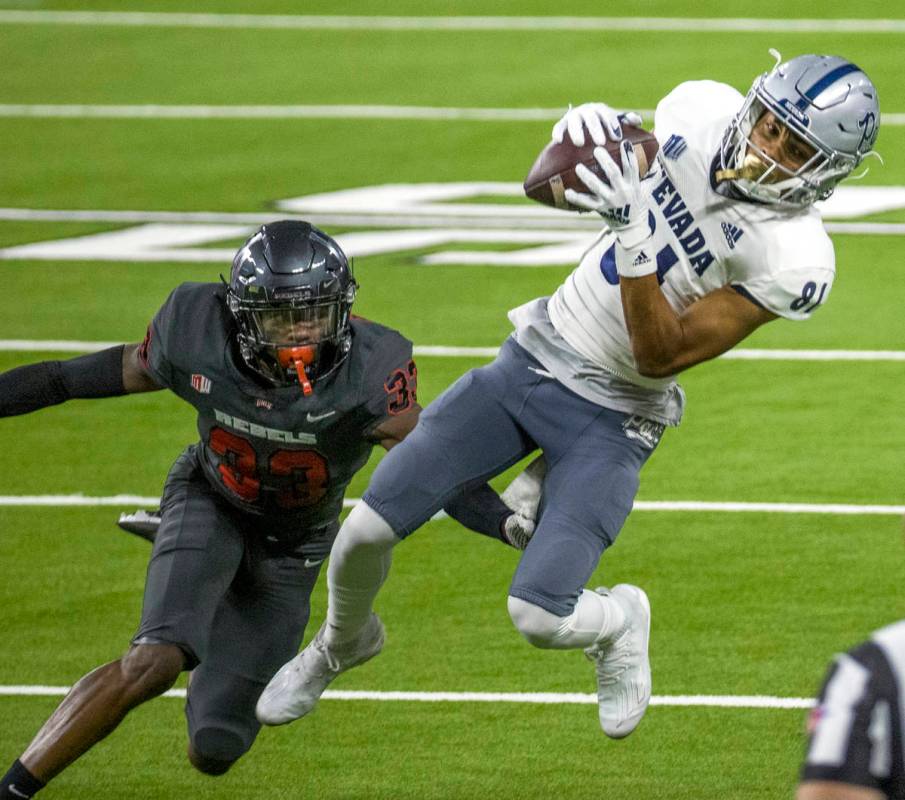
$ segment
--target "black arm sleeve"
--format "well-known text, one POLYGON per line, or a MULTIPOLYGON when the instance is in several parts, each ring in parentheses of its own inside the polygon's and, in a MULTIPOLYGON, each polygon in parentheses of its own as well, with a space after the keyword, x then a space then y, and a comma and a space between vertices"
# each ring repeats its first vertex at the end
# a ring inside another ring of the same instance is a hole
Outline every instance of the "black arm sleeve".
POLYGON ((451 517, 467 528, 508 544, 502 535, 501 528, 503 521, 514 512, 505 505, 499 496, 489 485, 485 483, 473 489, 465 491, 451 499, 444 507, 444 511, 451 517))
POLYGON ((24 414, 42 408, 64 402, 69 399, 119 396, 126 393, 123 383, 122 364, 124 345, 114 347, 65 361, 47 361, 16 368, 0 375, 0 417, 24 414))

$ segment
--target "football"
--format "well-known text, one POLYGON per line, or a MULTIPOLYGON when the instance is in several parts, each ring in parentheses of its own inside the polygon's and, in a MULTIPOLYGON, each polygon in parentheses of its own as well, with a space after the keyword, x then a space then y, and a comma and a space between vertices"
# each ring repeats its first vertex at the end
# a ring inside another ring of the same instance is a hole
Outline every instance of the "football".
MULTIPOLYGON (((575 174, 575 167, 581 162, 605 181, 602 170, 593 155, 596 145, 586 135, 586 144, 581 147, 576 147, 566 135, 562 143, 550 142, 537 157, 524 182, 525 195, 531 199, 556 208, 568 210, 583 210, 566 202, 564 195, 565 190, 570 188, 585 194, 588 190, 575 174)), ((652 132, 624 123, 622 127, 624 139, 630 141, 633 145, 642 178, 646 174, 658 150, 658 143, 652 132)), ((608 140, 604 148, 621 168, 621 143, 608 140)))

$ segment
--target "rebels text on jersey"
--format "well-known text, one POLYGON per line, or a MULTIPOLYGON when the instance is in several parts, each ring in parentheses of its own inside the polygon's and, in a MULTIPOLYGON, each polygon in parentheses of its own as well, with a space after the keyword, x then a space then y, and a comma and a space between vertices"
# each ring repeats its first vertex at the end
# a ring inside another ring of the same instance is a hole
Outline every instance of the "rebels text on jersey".
POLYGON ((191 404, 198 412, 197 425, 203 447, 202 463, 209 482, 233 505, 256 514, 287 516, 307 530, 333 524, 341 511, 344 492, 353 475, 366 463, 374 443, 371 432, 387 417, 407 412, 415 404, 417 377, 410 342, 392 329, 364 320, 352 318, 353 343, 349 356, 332 376, 317 384, 312 395, 305 396, 297 385, 276 387, 263 384, 242 366, 235 340, 235 325, 225 305, 225 288, 218 284, 185 283, 175 289, 152 321, 140 355, 157 382, 191 404))
MULTIPOLYGON (((710 80, 682 83, 657 105, 654 130, 661 147, 654 167, 642 182, 648 193, 652 234, 649 257, 656 259, 658 280, 670 305, 679 312, 708 293, 728 284, 758 305, 779 316, 797 320, 807 319, 829 296, 835 273, 834 251, 817 209, 790 210, 735 199, 715 184, 716 157, 723 133, 744 99, 734 88, 710 80)), ((549 302, 549 317, 558 332, 579 354, 622 379, 655 390, 664 390, 674 378, 647 378, 636 370, 623 314, 615 262, 615 236, 606 230, 549 302)))

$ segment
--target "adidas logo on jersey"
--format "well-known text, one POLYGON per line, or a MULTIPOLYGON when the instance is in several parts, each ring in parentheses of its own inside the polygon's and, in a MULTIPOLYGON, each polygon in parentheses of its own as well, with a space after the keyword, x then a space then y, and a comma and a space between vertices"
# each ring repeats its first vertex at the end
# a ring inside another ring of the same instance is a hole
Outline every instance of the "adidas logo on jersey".
POLYGON ((677 159, 684 153, 687 148, 687 143, 682 136, 672 134, 662 148, 663 154, 668 158, 673 160, 677 159))
POLYGON ((636 257, 632 263, 632 267, 638 267, 650 263, 650 259, 644 251, 642 250, 636 257))
POLYGON ((745 232, 738 227, 729 223, 723 222, 721 226, 723 232, 730 250, 734 249, 736 244, 745 232))

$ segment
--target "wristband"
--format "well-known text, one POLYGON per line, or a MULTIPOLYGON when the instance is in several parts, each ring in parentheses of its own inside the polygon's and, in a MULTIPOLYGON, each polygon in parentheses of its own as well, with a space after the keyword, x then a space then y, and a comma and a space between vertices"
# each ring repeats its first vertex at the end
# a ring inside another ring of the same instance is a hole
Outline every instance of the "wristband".
POLYGON ((634 246, 626 247, 622 242, 622 236, 617 236, 617 242, 615 248, 615 261, 617 272, 621 277, 632 278, 637 278, 656 273, 657 267, 652 238, 649 232, 647 236, 634 246))

